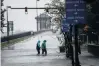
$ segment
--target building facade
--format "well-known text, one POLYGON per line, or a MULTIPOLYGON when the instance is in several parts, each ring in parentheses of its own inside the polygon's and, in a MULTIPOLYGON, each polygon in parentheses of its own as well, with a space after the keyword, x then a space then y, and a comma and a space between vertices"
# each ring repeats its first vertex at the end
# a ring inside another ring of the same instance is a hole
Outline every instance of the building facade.
POLYGON ((37 22, 37 29, 38 31, 48 29, 52 28, 51 27, 51 17, 46 14, 47 13, 43 13, 41 14, 37 17, 35 17, 35 18, 37 22))

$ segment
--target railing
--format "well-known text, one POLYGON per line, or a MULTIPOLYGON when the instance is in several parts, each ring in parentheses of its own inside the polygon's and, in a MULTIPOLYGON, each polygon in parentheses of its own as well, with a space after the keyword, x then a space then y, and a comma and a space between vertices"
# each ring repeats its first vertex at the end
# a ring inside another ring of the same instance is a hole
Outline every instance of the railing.
POLYGON ((36 35, 47 31, 52 31, 50 30, 40 30, 42 31, 34 32, 32 33, 31 31, 27 32, 20 33, 12 35, 11 34, 8 38, 7 36, 1 37, 1 42, 5 42, 9 40, 7 39, 11 40, 19 38, 26 36, 32 35, 36 35))

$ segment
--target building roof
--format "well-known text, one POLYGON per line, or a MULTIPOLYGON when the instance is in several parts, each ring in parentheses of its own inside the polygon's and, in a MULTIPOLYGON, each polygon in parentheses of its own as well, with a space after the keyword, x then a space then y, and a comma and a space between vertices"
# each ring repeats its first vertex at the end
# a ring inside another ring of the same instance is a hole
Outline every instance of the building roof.
POLYGON ((49 17, 48 14, 44 13, 41 14, 37 17, 36 15, 35 19, 39 18, 38 19, 48 18, 46 19, 51 19, 50 15, 49 17))

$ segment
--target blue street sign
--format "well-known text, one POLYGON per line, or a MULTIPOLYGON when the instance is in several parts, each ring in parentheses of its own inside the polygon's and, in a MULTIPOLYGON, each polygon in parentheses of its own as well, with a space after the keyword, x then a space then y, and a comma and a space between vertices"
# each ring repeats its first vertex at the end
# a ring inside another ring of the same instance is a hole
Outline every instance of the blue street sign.
MULTIPOLYGON (((86 6, 84 1, 82 0, 66 0, 66 17, 65 21, 62 22, 62 30, 63 32, 67 32, 69 29, 68 23, 69 24, 76 24, 81 23, 82 24, 86 23, 85 14, 85 8, 86 6)), ((63 20, 64 20, 64 19, 63 18, 63 20)))
POLYGON ((66 19, 65 17, 62 21, 62 32, 68 32, 69 30, 69 25, 70 24, 66 23, 66 19))
POLYGON ((66 0, 66 23, 72 24, 76 24, 81 23, 82 24, 86 23, 85 18, 85 6, 86 8, 85 3, 83 0, 66 0))

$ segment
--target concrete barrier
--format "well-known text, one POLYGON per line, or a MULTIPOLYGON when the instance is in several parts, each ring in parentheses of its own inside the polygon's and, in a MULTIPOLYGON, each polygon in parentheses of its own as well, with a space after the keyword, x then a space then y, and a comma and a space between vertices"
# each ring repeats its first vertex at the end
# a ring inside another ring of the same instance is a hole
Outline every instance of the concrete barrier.
POLYGON ((6 41, 15 39, 20 38, 22 37, 31 35, 31 32, 26 32, 22 33, 11 35, 8 37, 6 36, 1 38, 1 42, 6 42, 6 41))
POLYGON ((37 32, 34 32, 34 36, 35 35, 45 32, 50 31, 53 31, 50 29, 48 30, 41 30, 37 32))
POLYGON ((50 30, 40 30, 42 31, 35 32, 31 31, 22 33, 11 35, 8 37, 7 36, 1 37, 1 42, 6 42, 6 41, 15 39, 27 36, 32 35, 33 35, 33 36, 47 31, 52 31, 50 30))

